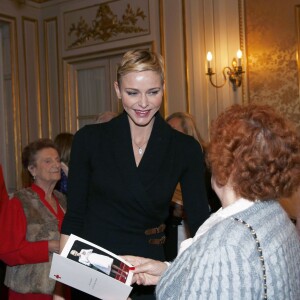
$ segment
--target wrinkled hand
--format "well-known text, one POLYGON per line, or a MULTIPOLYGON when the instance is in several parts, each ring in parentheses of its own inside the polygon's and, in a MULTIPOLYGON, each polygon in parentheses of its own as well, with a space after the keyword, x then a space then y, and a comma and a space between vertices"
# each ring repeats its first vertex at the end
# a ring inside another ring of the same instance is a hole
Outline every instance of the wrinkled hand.
POLYGON ((59 295, 53 295, 53 300, 65 300, 65 298, 59 295))
POLYGON ((131 271, 134 273, 132 283, 135 283, 139 285, 156 285, 158 282, 161 276, 168 267, 166 263, 159 261, 141 257, 133 256, 122 256, 124 259, 135 267, 135 269, 131 271))
POLYGON ((65 297, 65 291, 64 287, 66 286, 60 282, 56 281, 55 286, 54 293, 53 291, 53 296, 52 300, 63 300, 67 299, 65 297))
POLYGON ((55 252, 55 253, 59 253, 60 246, 60 242, 57 240, 52 240, 48 241, 48 251, 52 253, 55 252))

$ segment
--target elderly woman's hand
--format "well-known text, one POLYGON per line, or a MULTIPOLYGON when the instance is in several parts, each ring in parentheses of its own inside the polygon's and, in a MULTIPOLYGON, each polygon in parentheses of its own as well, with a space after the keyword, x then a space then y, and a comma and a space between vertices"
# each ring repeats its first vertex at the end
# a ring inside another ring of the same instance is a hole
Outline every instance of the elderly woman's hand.
POLYGON ((132 283, 135 283, 139 285, 156 285, 158 282, 161 276, 168 267, 166 263, 159 261, 141 257, 133 256, 122 256, 122 257, 136 268, 135 269, 131 271, 135 274, 134 275, 132 283))
POLYGON ((60 246, 60 242, 56 240, 52 240, 48 241, 48 251, 52 253, 59 253, 60 246))

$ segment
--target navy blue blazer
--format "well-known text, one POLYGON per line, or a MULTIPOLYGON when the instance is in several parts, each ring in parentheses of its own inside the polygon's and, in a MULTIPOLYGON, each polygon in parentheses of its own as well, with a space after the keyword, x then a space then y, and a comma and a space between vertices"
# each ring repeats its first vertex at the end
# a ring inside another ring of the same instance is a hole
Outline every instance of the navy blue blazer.
POLYGON ((68 235, 73 233, 113 252, 120 255, 135 255, 157 259, 164 259, 164 253, 162 245, 149 244, 149 238, 160 238, 162 234, 151 236, 145 235, 145 230, 156 227, 163 223, 168 215, 170 202, 177 183, 181 183, 184 204, 191 233, 194 234, 198 228, 209 216, 209 212, 204 179, 204 162, 202 150, 198 142, 190 136, 181 133, 171 128, 157 112, 149 141, 138 168, 135 163, 128 118, 125 112, 107 123, 88 125, 79 130, 74 136, 69 167, 68 190, 68 209, 63 222, 62 233, 68 235))

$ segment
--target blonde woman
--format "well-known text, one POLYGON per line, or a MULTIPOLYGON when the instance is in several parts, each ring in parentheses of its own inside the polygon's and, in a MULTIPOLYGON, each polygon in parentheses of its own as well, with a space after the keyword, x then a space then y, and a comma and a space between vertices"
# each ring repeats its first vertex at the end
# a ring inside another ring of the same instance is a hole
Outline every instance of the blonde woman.
MULTIPOLYGON (((72 147, 68 183, 68 200, 69 210, 63 224, 61 246, 65 243, 69 235, 73 233, 117 254, 132 254, 146 256, 164 260, 164 221, 168 215, 169 205, 177 183, 181 182, 190 228, 193 234, 199 225, 206 220, 209 214, 204 181, 204 159, 200 145, 191 137, 180 133, 169 126, 159 113, 163 98, 164 86, 164 69, 162 57, 158 54, 143 49, 126 52, 117 70, 117 79, 114 85, 117 96, 123 104, 124 112, 107 123, 88 125, 79 130, 75 135, 72 147)), ((134 286, 131 299, 154 299, 154 287, 142 287, 134 286)), ((93 299, 88 295, 74 291, 71 299, 93 299)))

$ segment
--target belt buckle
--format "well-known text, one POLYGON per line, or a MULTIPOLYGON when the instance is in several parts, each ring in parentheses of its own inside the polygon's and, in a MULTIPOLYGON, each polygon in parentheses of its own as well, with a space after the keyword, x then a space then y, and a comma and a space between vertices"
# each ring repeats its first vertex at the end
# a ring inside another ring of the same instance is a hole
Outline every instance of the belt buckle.
POLYGON ((144 233, 146 234, 144 235, 152 235, 164 232, 166 225, 164 224, 160 224, 159 226, 154 228, 146 229, 144 233))
POLYGON ((165 235, 160 238, 158 239, 150 239, 148 240, 149 244, 158 245, 163 245, 165 243, 166 237, 165 235))

